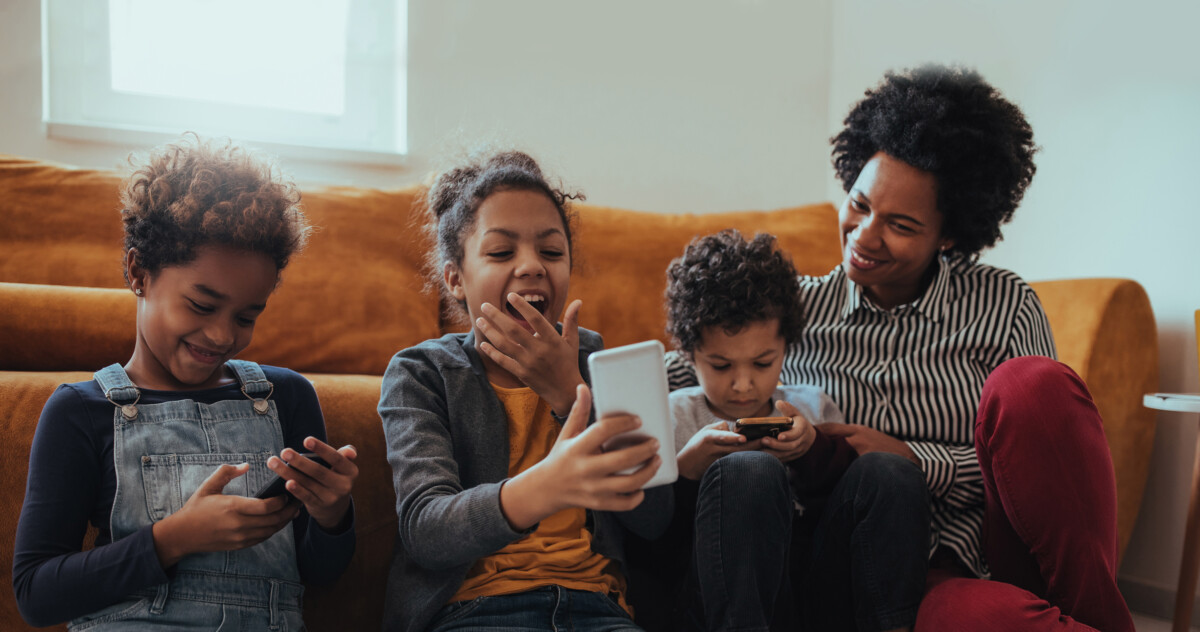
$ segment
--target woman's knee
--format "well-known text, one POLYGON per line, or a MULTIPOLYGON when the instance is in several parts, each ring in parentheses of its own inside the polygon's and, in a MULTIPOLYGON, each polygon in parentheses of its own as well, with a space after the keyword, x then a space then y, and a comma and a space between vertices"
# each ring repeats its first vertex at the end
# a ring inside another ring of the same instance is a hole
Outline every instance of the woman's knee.
POLYGON ((1096 430, 1101 427, 1099 414, 1085 384, 1073 370, 1058 361, 1042 356, 1024 356, 1005 361, 988 376, 983 389, 976 426, 976 443, 983 442, 985 446, 995 442, 998 433, 1012 433, 1023 436, 1039 436, 1049 441, 1056 439, 1055 432, 1063 438, 1070 438, 1081 432, 1096 430), (1050 417, 1055 423, 1046 423, 1050 417))

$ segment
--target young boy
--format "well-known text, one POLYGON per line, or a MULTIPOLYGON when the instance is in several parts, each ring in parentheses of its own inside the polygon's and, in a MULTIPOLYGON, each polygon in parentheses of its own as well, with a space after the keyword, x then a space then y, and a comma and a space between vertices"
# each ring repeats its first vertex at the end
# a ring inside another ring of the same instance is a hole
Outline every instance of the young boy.
POLYGON ((807 551, 792 551, 793 536, 793 517, 797 510, 817 508, 855 455, 842 438, 826 437, 813 426, 844 421, 840 409, 824 392, 814 386, 778 384, 786 346, 794 341, 803 321, 796 270, 768 233, 746 240, 734 229, 695 239, 668 269, 668 329, 679 351, 694 365, 701 386, 679 389, 670 395, 681 479, 676 485, 676 515, 671 531, 689 544, 685 610, 698 614, 692 625, 707 629, 759 629, 792 621, 790 577, 803 571, 807 551), (777 435, 751 439, 734 431, 737 419, 770 416, 789 417, 793 425, 777 435))

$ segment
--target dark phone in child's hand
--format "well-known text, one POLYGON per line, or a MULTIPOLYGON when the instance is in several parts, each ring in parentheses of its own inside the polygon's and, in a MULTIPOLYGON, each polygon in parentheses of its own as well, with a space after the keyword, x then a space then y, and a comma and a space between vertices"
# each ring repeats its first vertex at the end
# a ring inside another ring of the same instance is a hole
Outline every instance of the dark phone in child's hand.
MULTIPOLYGON (((265 499, 274 497, 285 494, 292 496, 285 488, 286 483, 286 479, 276 475, 274 479, 255 493, 253 497, 260 499, 265 499)), ((331 466, 321 457, 313 453, 301 453, 300 456, 305 457, 314 462, 327 468, 331 466)))
POLYGON ((793 424, 791 419, 787 417, 758 417, 738 419, 735 423, 735 432, 742 434, 750 441, 768 436, 775 437, 780 433, 791 428, 793 424))

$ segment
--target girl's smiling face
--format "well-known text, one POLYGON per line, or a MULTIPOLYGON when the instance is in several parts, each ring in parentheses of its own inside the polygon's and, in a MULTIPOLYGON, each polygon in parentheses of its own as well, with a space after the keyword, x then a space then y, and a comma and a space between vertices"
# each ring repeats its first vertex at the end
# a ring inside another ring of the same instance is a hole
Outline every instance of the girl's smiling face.
POLYGON ((129 252, 126 262, 132 289, 142 291, 138 305, 136 350, 125 368, 136 385, 158 390, 185 390, 211 388, 231 381, 222 369, 226 360, 233 358, 250 343, 255 323, 277 283, 279 271, 270 257, 261 253, 215 245, 198 247, 196 258, 189 263, 164 267, 153 275, 136 263, 136 249, 129 252))
POLYGON ((479 205, 472 230, 463 241, 463 257, 460 264, 447 263, 444 268, 444 280, 454 298, 465 304, 473 324, 482 315, 481 306, 487 302, 503 311, 528 331, 533 332, 533 327, 507 302, 508 293, 515 293, 523 297, 551 323, 556 323, 565 306, 571 267, 570 252, 563 219, 553 201, 542 192, 522 189, 504 189, 491 194, 479 205))

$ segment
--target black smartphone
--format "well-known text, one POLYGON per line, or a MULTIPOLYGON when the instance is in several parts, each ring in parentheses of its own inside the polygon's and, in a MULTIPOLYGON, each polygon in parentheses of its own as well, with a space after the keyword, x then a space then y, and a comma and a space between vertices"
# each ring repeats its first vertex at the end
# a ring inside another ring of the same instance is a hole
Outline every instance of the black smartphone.
POLYGON ((794 425, 790 417, 757 417, 738 419, 735 423, 735 431, 743 435, 749 440, 753 440, 768 436, 775 437, 780 433, 789 429, 794 425))
MULTIPOLYGON (((285 494, 291 497, 291 494, 285 489, 286 479, 275 475, 274 479, 262 487, 254 494, 253 498, 264 499, 271 498, 285 494)), ((301 453, 300 456, 305 457, 314 462, 327 468, 331 466, 321 457, 313 453, 301 453)))

